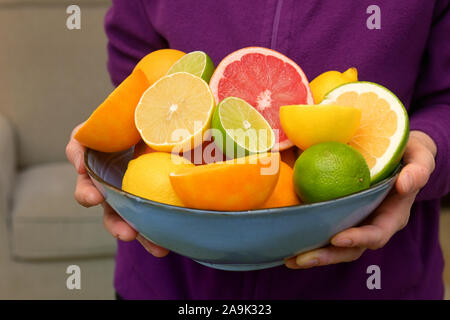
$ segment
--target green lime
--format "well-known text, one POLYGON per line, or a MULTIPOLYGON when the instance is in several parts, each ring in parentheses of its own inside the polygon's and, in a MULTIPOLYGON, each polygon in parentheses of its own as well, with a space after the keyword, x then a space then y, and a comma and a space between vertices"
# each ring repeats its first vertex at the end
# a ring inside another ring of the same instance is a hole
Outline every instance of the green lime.
POLYGON ((242 99, 234 97, 227 97, 219 103, 214 112, 212 120, 212 135, 217 146, 228 158, 235 158, 257 153, 267 152, 272 148, 275 142, 275 135, 270 125, 260 113, 248 103, 242 99))
POLYGON ((325 142, 313 146, 304 151, 295 162, 293 180, 296 193, 305 203, 310 203, 330 200, 352 194, 368 188, 370 185, 370 171, 366 162, 362 155, 351 146, 337 142, 325 142))
POLYGON ((182 56, 179 60, 174 63, 167 73, 167 75, 172 74, 178 72, 186 72, 192 74, 201 78, 208 83, 215 69, 214 65, 210 57, 205 53, 201 51, 194 51, 182 56))

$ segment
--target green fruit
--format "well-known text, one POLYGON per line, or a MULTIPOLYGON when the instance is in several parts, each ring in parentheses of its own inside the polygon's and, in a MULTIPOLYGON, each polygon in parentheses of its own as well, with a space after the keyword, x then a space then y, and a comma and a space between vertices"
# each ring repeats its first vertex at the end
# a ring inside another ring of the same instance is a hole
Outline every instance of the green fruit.
POLYGON ((210 57, 205 53, 201 51, 195 51, 187 54, 183 56, 176 62, 172 66, 167 73, 167 75, 172 74, 178 72, 186 72, 192 74, 201 78, 208 83, 215 69, 214 65, 210 57))
POLYGON ((259 112, 244 100, 236 97, 228 97, 221 101, 214 111, 211 126, 215 144, 228 158, 236 158, 245 156, 251 154, 267 152, 272 148, 275 142, 275 136, 273 131, 269 124, 259 112))
POLYGON ((310 203, 330 200, 352 194, 368 188, 370 185, 370 171, 362 155, 355 149, 345 144, 337 142, 325 142, 313 146, 304 151, 295 162, 293 180, 296 193, 305 203, 310 203))

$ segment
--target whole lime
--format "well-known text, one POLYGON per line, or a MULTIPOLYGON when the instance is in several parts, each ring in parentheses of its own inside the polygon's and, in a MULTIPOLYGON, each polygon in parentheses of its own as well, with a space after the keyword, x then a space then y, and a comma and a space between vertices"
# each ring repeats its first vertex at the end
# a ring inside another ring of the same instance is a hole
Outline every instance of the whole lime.
POLYGON ((331 200, 357 192, 366 189, 370 186, 370 171, 366 162, 362 155, 356 150, 348 145, 337 142, 325 142, 313 146, 304 151, 295 162, 293 180, 296 193, 305 203, 310 203, 331 200))

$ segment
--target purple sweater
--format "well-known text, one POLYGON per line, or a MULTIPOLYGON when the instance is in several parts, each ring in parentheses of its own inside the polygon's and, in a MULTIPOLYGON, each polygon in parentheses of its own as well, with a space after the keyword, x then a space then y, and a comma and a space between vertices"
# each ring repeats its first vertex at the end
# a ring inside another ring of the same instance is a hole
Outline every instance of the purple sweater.
POLYGON ((105 26, 109 39, 108 48, 109 58, 108 67, 113 83, 117 85, 129 74, 140 58, 154 50, 169 47, 187 52, 198 50, 206 51, 216 64, 232 51, 249 46, 261 46, 274 49, 288 56, 301 66, 310 81, 323 71, 336 70, 343 71, 352 66, 357 67, 360 79, 379 83, 394 91, 409 111, 411 130, 420 130, 431 136, 437 145, 436 168, 428 183, 420 192, 413 206, 407 227, 395 234, 385 247, 376 251, 368 250, 356 261, 304 270, 291 270, 283 266, 259 271, 237 272, 220 271, 203 266, 189 259, 173 253, 164 258, 153 258, 136 240, 128 243, 119 241, 116 259, 115 286, 118 293, 126 299, 417 299, 443 299, 443 258, 438 239, 439 209, 439 198, 449 192, 450 186, 450 13, 448 0, 375 1, 381 9, 381 29, 368 29, 366 22, 370 15, 365 11, 374 1, 341 1, 295 0, 263 0, 259 1, 221 0, 170 1, 164 0, 141 1, 115 0, 106 17, 105 26), (381 270, 381 289, 369 290, 366 285, 367 269, 371 265, 378 265, 381 270))

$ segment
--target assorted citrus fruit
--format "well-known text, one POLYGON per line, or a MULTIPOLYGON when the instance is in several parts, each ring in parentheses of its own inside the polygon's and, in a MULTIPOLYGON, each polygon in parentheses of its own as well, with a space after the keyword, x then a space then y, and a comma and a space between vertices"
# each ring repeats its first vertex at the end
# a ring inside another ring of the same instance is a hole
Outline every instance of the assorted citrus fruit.
POLYGON ((235 51, 224 58, 215 70, 213 60, 203 51, 186 53, 171 49, 157 50, 144 57, 136 66, 133 71, 92 114, 75 135, 75 139, 87 147, 104 152, 115 152, 133 148, 133 158, 129 163, 122 182, 122 189, 137 196, 163 203, 197 209, 224 211, 235 211, 276 208, 330 200, 358 192, 389 176, 400 162, 408 139, 409 125, 407 113, 399 99, 389 90, 378 84, 358 80, 357 68, 349 68, 346 72, 330 71, 324 72, 309 83, 301 67, 283 54, 267 48, 249 47, 235 51))
POLYGON ((161 152, 153 152, 141 156, 136 159, 130 161, 122 182, 122 189, 127 192, 151 200, 167 204, 179 206, 184 205, 173 189, 169 179, 169 174, 174 171, 184 168, 195 167, 192 163, 182 157, 161 152))
POLYGON ((210 86, 217 103, 230 96, 242 98, 262 114, 274 130, 278 131, 278 138, 273 150, 285 150, 293 145, 286 136, 281 126, 278 114, 281 105, 306 104, 313 104, 313 99, 308 80, 300 67, 285 55, 270 49, 257 47, 248 47, 236 51, 230 54, 221 61, 210 80, 210 86))
POLYGON ((182 51, 171 49, 160 49, 152 52, 145 56, 138 62, 133 71, 140 70, 144 72, 150 85, 155 82, 163 76, 166 75, 170 68, 181 58, 186 54, 182 51))
POLYGON ((313 96, 314 100, 316 104, 320 103, 325 97, 326 94, 333 89, 345 83, 354 82, 358 81, 358 74, 356 68, 350 68, 342 73, 334 70, 325 72, 321 74, 311 81, 310 86, 313 96))

